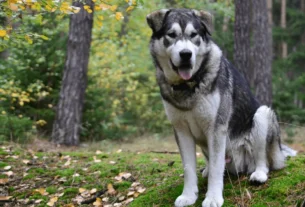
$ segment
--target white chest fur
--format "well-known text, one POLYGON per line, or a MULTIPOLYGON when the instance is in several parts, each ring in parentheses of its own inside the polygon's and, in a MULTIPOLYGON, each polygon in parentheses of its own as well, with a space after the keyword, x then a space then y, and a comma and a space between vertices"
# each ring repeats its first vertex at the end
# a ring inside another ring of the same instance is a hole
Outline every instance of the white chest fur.
POLYGON ((206 133, 210 127, 214 126, 220 102, 220 95, 218 90, 216 90, 212 93, 207 95, 196 94, 197 98, 196 103, 192 110, 187 111, 183 111, 174 107, 169 103, 163 100, 165 111, 168 118, 171 122, 175 128, 183 128, 188 130, 196 141, 197 145, 201 142, 205 142, 206 133))

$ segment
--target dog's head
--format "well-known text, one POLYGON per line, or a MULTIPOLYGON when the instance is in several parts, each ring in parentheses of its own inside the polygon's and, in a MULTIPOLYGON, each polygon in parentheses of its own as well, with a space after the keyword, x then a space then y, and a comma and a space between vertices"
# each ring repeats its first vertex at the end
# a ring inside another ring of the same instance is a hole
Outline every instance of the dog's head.
POLYGON ((205 11, 201 11, 186 9, 162 9, 147 15, 147 21, 153 32, 151 43, 151 49, 152 55, 156 57, 163 70, 168 79, 175 80, 179 79, 188 80, 192 78, 192 76, 199 68, 204 56, 208 49, 209 35, 211 34, 212 16, 211 14, 205 11))

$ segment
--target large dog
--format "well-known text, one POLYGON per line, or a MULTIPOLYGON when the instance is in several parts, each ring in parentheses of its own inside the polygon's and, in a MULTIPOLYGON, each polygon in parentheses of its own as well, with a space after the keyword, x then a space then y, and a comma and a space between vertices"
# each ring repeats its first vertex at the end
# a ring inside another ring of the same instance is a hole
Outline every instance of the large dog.
POLYGON ((182 194, 175 200, 175 206, 186 206, 194 204, 198 195, 195 148, 196 144, 200 146, 208 164, 202 174, 208 178, 208 189, 202 207, 216 207, 223 205, 223 177, 225 166, 230 173, 249 173, 251 182, 263 183, 267 181, 269 170, 283 169, 285 157, 296 155, 295 151, 281 144, 279 126, 275 113, 268 107, 260 104, 253 96, 247 83, 243 77, 222 54, 221 49, 210 39, 212 21, 212 17, 208 12, 186 9, 162 9, 147 15, 147 21, 153 32, 150 44, 150 51, 156 67, 157 80, 159 85, 166 113, 173 126, 176 139, 182 158, 184 170, 184 186, 182 194))

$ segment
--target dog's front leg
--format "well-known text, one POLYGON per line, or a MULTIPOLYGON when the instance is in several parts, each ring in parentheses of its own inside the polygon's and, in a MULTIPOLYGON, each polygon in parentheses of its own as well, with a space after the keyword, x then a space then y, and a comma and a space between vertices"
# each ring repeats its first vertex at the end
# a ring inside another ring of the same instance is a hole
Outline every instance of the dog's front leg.
POLYGON ((225 157, 226 137, 227 135, 225 126, 219 126, 215 128, 217 129, 209 130, 208 135, 208 147, 209 157, 208 170, 209 168, 208 175, 208 190, 206 194, 206 197, 202 204, 202 207, 218 207, 222 206, 224 201, 223 196, 223 177, 225 165, 225 157))
POLYGON ((176 141, 179 147, 180 152, 183 164, 184 172, 184 186, 182 194, 176 199, 175 204, 176 207, 188 206, 193 204, 196 202, 198 195, 197 177, 196 170, 196 162, 195 143, 191 134, 188 128, 179 126, 174 128, 176 141))

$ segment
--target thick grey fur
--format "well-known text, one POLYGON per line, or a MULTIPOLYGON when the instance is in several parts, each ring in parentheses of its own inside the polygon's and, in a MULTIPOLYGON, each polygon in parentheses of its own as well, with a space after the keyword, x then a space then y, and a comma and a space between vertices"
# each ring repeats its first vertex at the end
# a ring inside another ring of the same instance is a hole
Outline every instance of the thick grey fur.
POLYGON ((174 206, 185 206, 193 204, 197 198, 198 191, 197 187, 193 186, 197 182, 197 178, 193 171, 194 165, 194 142, 200 146, 205 156, 207 163, 207 167, 203 175, 209 178, 208 191, 205 198, 202 207, 219 206, 223 204, 222 192, 223 188, 222 177, 226 158, 227 160, 226 168, 232 173, 251 173, 250 181, 258 183, 266 182, 268 170, 284 168, 284 157, 296 155, 295 151, 281 144, 279 125, 275 113, 269 108, 260 104, 253 95, 245 79, 223 55, 216 59, 216 51, 221 52, 210 36, 211 22, 207 22, 210 17, 208 13, 200 11, 185 9, 170 9, 157 11, 147 16, 147 21, 153 32, 150 44, 151 53, 156 69, 156 76, 167 115, 173 124, 176 140, 180 150, 185 170, 185 185, 182 195, 177 198, 174 206), (189 80, 182 80, 174 81, 167 77, 164 70, 172 70, 177 73, 179 66, 172 64, 172 68, 166 68, 157 54, 165 53, 168 47, 174 47, 180 41, 187 41, 192 43, 194 47, 209 47, 217 49, 209 49, 203 54, 199 69, 195 72, 189 80), (182 31, 191 23, 200 37, 192 38, 184 33, 177 35, 168 34, 174 24, 178 24, 182 31), (218 103, 215 114, 207 116, 205 112, 214 111, 213 104, 199 105, 213 100, 218 103), (219 64, 214 64, 215 60, 219 61, 219 64), (189 117, 194 115, 194 121, 189 117), (202 122, 197 122, 199 117, 202 122), (217 179, 217 175, 222 176, 217 179), (213 170, 210 174, 209 169, 213 170))

